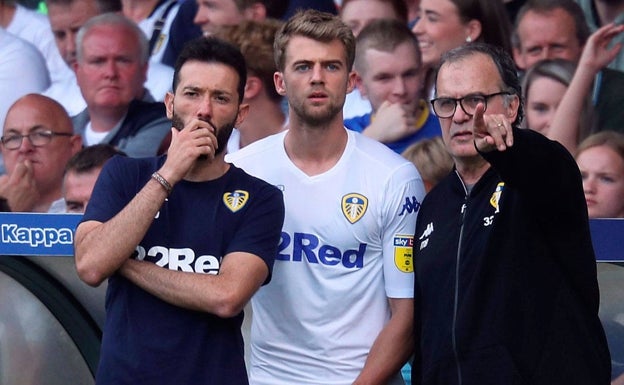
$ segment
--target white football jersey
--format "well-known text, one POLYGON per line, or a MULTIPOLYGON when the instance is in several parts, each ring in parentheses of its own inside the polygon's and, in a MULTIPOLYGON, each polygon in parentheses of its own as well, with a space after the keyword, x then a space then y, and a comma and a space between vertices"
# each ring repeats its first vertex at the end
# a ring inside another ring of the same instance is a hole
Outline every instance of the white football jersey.
MULTIPOLYGON (((412 244, 417 213, 425 193, 422 180, 413 164, 393 152, 383 145, 347 129, 348 141, 342 157, 333 168, 319 175, 308 176, 292 163, 283 148, 286 131, 255 142, 226 158, 247 172, 281 188, 285 200, 286 216, 271 282, 260 289, 252 299, 253 315, 251 337, 250 383, 254 385, 331 384, 350 385, 359 374, 375 339, 390 317, 390 310, 387 298, 413 298, 412 244)), ((404 384, 398 372, 391 384, 404 384)))

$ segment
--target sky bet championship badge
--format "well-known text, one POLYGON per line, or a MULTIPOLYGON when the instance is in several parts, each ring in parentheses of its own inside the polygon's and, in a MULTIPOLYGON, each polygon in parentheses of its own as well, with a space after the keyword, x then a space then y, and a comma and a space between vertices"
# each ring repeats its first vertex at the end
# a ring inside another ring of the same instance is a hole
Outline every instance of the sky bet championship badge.
POLYGON ((223 201, 227 208, 234 212, 240 210, 247 203, 249 196, 249 192, 242 190, 236 190, 233 192, 226 192, 223 196, 223 201))
POLYGON ((342 211, 348 221, 352 224, 356 223, 365 213, 367 209, 368 203, 368 199, 364 196, 360 194, 355 193, 351 193, 343 196, 341 204, 342 211))
POLYGON ((407 235, 395 235, 393 240, 394 248, 394 258, 395 264, 400 271, 407 273, 413 272, 413 236, 407 235))

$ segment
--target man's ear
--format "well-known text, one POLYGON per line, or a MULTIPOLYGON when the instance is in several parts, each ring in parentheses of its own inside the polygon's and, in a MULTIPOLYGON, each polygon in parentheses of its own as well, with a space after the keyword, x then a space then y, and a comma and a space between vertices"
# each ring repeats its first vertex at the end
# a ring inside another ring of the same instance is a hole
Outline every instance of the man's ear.
POLYGON ((354 72, 356 73, 355 80, 355 88, 357 88, 363 98, 367 98, 367 90, 365 85, 361 76, 358 72, 354 72))
POLYGON ((75 135, 70 138, 70 143, 72 150, 72 154, 75 154, 83 148, 83 139, 81 135, 75 135))
POLYGON ((347 91, 346 89, 347 94, 352 92, 356 86, 358 76, 357 72, 352 70, 348 75, 347 86, 347 91))
POLYGON ((172 119, 174 110, 173 108, 174 94, 170 92, 165 93, 164 103, 166 108, 166 112, 167 118, 172 119))
POLYGON ((236 119, 235 126, 237 126, 244 121, 248 113, 250 108, 249 104, 243 103, 241 104, 240 104, 236 119))
POLYGON ((253 76, 248 76, 245 86, 244 93, 244 100, 249 100, 254 98, 263 90, 263 84, 259 77, 253 76))
POLYGON ((526 70, 526 62, 522 53, 522 51, 521 47, 513 47, 512 50, 513 58, 516 65, 520 70, 526 70))
POLYGON ((506 115, 510 122, 514 122, 515 121, 517 117, 520 104, 520 97, 517 95, 513 95, 512 101, 510 102, 508 107, 507 108, 506 115))
POLYGON ((286 96, 286 88, 283 76, 283 73, 278 71, 274 73, 274 82, 275 88, 278 94, 282 96, 286 96))

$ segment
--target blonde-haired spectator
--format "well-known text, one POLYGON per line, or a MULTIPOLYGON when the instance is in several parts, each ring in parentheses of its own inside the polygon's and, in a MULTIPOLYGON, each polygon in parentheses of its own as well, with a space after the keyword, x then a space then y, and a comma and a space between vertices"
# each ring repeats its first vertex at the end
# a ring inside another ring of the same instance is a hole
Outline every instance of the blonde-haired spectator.
POLYGON ((424 183, 426 192, 428 192, 453 169, 453 161, 447 150, 441 137, 433 137, 435 138, 423 139, 409 146, 401 155, 413 163, 419 171, 424 183))

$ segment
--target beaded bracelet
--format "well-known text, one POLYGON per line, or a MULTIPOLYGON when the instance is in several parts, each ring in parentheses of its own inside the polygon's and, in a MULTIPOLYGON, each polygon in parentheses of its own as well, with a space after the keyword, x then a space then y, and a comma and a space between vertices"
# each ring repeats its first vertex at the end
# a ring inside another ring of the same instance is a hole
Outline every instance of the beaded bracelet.
POLYGON ((172 187, 170 183, 161 175, 157 172, 155 172, 150 176, 159 183, 166 191, 168 195, 172 192, 172 187))

